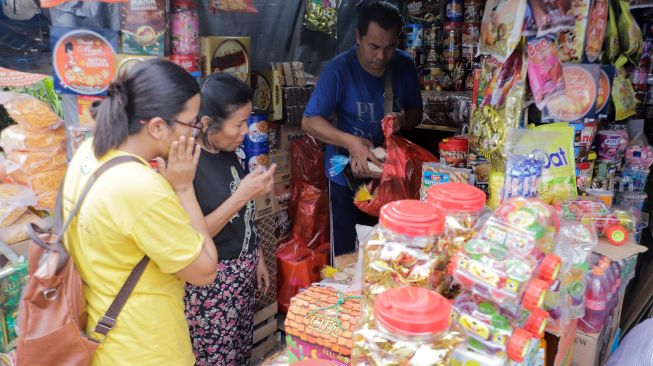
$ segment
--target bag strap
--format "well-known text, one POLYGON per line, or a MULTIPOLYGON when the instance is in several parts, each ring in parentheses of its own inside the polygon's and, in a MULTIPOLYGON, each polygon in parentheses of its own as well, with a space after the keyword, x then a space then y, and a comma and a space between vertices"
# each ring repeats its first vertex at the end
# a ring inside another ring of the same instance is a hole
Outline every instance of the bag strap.
POLYGON ((384 91, 383 95, 384 99, 384 103, 383 107, 384 111, 384 115, 386 115, 393 112, 394 105, 393 82, 393 76, 392 71, 389 65, 387 65, 385 70, 384 91))
MULTIPOLYGON (((62 226, 63 210, 63 190, 62 192, 63 183, 60 187, 57 199, 55 211, 55 232, 60 238, 70 224, 72 220, 78 213, 90 189, 101 175, 117 165, 130 162, 135 162, 142 163, 141 160, 133 156, 123 155, 114 158, 105 163, 93 173, 84 187, 75 205, 65 223, 62 226)), ((133 269, 111 304, 109 308, 105 314, 96 325, 95 332, 106 336, 116 323, 116 319, 126 303, 126 302, 142 275, 149 261, 149 256, 144 256, 133 269)))

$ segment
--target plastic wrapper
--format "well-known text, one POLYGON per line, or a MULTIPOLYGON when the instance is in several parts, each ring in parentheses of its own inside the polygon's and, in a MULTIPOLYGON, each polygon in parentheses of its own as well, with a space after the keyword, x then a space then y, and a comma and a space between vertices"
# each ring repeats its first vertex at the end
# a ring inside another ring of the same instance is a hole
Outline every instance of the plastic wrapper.
POLYGON ((556 209, 562 220, 567 220, 578 221, 583 224, 592 225, 598 234, 605 237, 611 244, 619 246, 625 244, 632 235, 639 228, 637 218, 632 211, 617 209, 612 210, 604 203, 597 199, 584 198, 575 200, 566 201, 556 205, 556 209))
POLYGON ((440 163, 427 162, 422 165, 422 179, 420 191, 420 199, 425 199, 428 188, 434 185, 450 182, 474 184, 474 181, 471 169, 451 167, 440 163))
POLYGON ((257 11, 253 4, 253 0, 209 0, 209 10, 213 13, 219 12, 250 13, 256 13, 257 11))
POLYGON ((425 124, 430 124, 442 126, 461 126, 469 121, 471 110, 471 97, 470 93, 464 92, 449 92, 430 91, 422 93, 422 97, 424 106, 424 113, 426 117, 423 122, 425 124))
POLYGON ((585 52, 587 61, 591 63, 596 62, 600 55, 603 45, 608 23, 608 6, 609 0, 596 0, 592 2, 589 14, 588 26, 586 36, 586 48, 585 52))
POLYGON ((59 166, 67 162, 66 150, 62 147, 58 147, 53 149, 40 151, 13 151, 12 153, 7 155, 7 160, 6 164, 8 175, 17 170, 32 174, 32 173, 36 174, 50 169, 54 166, 59 166))
POLYGON ((89 127, 85 126, 69 126, 67 129, 68 137, 69 149, 68 147, 70 157, 72 158, 82 143, 93 136, 93 129, 89 127))
POLYGON ((510 154, 507 159, 502 192, 502 198, 506 199, 517 196, 531 198, 539 197, 544 165, 547 158, 543 151, 534 151, 529 154, 510 154))
POLYGON ((48 229, 51 225, 51 218, 42 218, 30 212, 27 212, 21 216, 18 220, 9 226, 0 228, 0 241, 9 244, 17 243, 28 239, 26 228, 28 224, 33 223, 44 229, 48 229))
POLYGON ((559 124, 548 124, 539 126, 534 129, 534 133, 520 142, 525 144, 538 141, 543 148, 537 149, 544 151, 546 157, 541 181, 539 198, 546 203, 553 203, 577 197, 574 146, 574 128, 564 123, 559 124), (546 132, 552 137, 545 140, 542 136, 546 132))
POLYGON ((569 13, 575 15, 575 23, 572 29, 562 31, 558 33, 557 42, 558 45, 560 58, 563 63, 570 62, 578 63, 582 61, 589 11, 589 0, 579 0, 573 1, 569 13))
POLYGON ((16 150, 51 150, 62 145, 65 141, 66 137, 64 128, 62 127, 44 132, 36 132, 24 128, 20 125, 13 125, 4 129, 0 134, 0 145, 6 152, 10 153, 16 150))
POLYGON ((388 154, 384 164, 381 178, 372 180, 368 185, 368 190, 372 195, 371 201, 354 202, 357 208, 369 215, 378 217, 381 207, 387 203, 394 201, 406 199, 418 199, 421 186, 422 166, 423 162, 435 162, 439 160, 429 152, 404 138, 393 135, 394 117, 388 114, 381 123, 385 137, 385 147, 388 154))
POLYGON ((338 0, 306 0, 306 7, 305 24, 307 28, 314 30, 323 32, 335 37, 336 36, 337 26, 338 0))
POLYGON ((10 226, 26 212, 28 207, 36 204, 36 197, 32 191, 28 188, 20 185, 7 183, 2 183, 0 186, 0 227, 4 228, 10 226))
POLYGON ((617 25, 617 16, 614 9, 612 2, 608 2, 608 21, 603 43, 603 59, 604 63, 614 63, 617 59, 621 51, 620 47, 619 38, 619 31, 617 25))
POLYGON ((643 46, 642 32, 637 22, 630 12, 630 6, 627 0, 617 0, 620 8, 620 14, 618 20, 618 31, 621 49, 626 56, 630 56, 636 54, 641 54, 643 46))
POLYGON ((0 92, 0 102, 5 108, 12 119, 24 128, 35 131, 42 131, 54 129, 61 125, 62 121, 58 115, 45 103, 29 95, 20 93, 8 92, 0 92))
POLYGON ((630 79, 627 76, 623 67, 627 62, 627 58, 622 54, 615 63, 616 69, 616 73, 614 77, 611 93, 612 100, 615 108, 615 120, 620 121, 632 116, 636 114, 636 109, 638 101, 630 79))
POLYGON ((556 33, 562 30, 572 29, 575 24, 575 16, 570 12, 571 8, 571 1, 561 0, 530 0, 529 3, 532 9, 533 17, 537 26, 537 36, 542 37, 551 33, 556 33))
POLYGON ((565 92, 565 82, 562 64, 558 55, 557 47, 552 41, 547 38, 530 38, 527 45, 528 59, 528 78, 530 87, 537 106, 541 111, 550 99, 565 92))
POLYGON ((426 21, 436 21, 441 19, 441 7, 442 1, 438 0, 409 0, 405 2, 405 11, 408 16, 415 19, 426 21))
POLYGON ((312 283, 319 280, 315 274, 319 275, 320 271, 315 259, 315 254, 301 238, 297 237, 293 237, 292 239, 280 245, 277 252, 278 270, 278 292, 277 297, 280 309, 284 313, 288 311, 291 298, 296 295, 300 289, 309 287, 312 283))
MULTIPOLYGON (((334 155, 330 160, 329 175, 333 177, 343 172, 347 167, 350 163, 350 158, 346 156, 342 155, 334 155)), ((352 173, 355 178, 380 178, 382 171, 383 167, 378 165, 371 161, 368 161, 368 169, 370 170, 370 174, 366 176, 362 175, 357 175, 352 173)), ((378 147, 374 148, 370 148, 370 152, 381 162, 383 162, 387 156, 387 153, 383 147, 378 147)))
POLYGON ((487 1, 481 25, 481 37, 478 54, 490 55, 494 56, 502 63, 509 57, 520 42, 527 0, 508 0, 506 1, 494 0, 487 1))
POLYGON ((46 170, 41 171, 37 173, 29 173, 22 170, 17 170, 10 173, 9 177, 15 181, 15 182, 29 187, 38 195, 45 192, 56 192, 64 178, 67 166, 66 164, 55 166, 53 166, 46 170))
POLYGON ((303 181, 307 182, 316 187, 323 188, 327 188, 327 179, 324 173, 324 155, 317 141, 312 136, 305 136, 295 140, 290 143, 291 149, 292 172, 291 173, 293 182, 303 181))

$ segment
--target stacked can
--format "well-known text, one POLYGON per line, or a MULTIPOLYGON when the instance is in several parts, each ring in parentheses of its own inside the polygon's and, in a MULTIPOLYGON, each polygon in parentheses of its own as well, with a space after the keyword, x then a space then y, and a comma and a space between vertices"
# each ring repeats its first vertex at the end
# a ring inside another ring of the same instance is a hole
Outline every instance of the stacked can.
POLYGON ((263 166, 267 168, 269 164, 268 122, 268 116, 266 112, 256 110, 252 112, 247 122, 248 126, 248 131, 243 143, 243 149, 245 157, 244 169, 246 173, 252 172, 259 166, 263 166))
POLYGON ((458 91, 464 90, 464 85, 465 77, 464 66, 462 62, 462 53, 463 21, 464 9, 462 0, 447 0, 445 21, 443 29, 443 43, 444 69, 451 80, 452 89, 458 91))
POLYGON ((464 4, 464 8, 462 42, 462 51, 461 51, 463 62, 465 65, 466 81, 465 90, 471 90, 473 87, 471 80, 474 68, 478 68, 475 62, 480 36, 482 5, 480 0, 466 0, 464 4))
POLYGON ((170 60, 185 69, 199 81, 201 74, 199 63, 199 54, 200 50, 199 41, 199 18, 195 2, 191 0, 176 0, 174 3, 174 10, 171 16, 171 53, 170 60))
POLYGON ((420 76, 420 82, 422 90, 437 90, 442 89, 443 85, 442 75, 443 73, 442 67, 443 59, 442 36, 442 23, 434 21, 429 23, 424 23, 424 49, 424 66, 419 70, 420 76))

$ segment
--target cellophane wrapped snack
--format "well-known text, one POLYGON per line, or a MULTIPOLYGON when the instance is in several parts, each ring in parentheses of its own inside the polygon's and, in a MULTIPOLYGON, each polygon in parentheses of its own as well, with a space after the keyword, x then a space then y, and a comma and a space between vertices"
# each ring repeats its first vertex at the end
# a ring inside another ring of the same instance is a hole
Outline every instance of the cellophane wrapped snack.
POLYGON ((481 25, 481 38, 479 46, 478 54, 491 55, 495 57, 502 63, 509 57, 520 42, 526 7, 527 0, 490 0, 487 1, 483 18, 481 25))
POLYGON ((37 201, 33 192, 28 188, 20 185, 7 183, 2 183, 0 186, 0 228, 8 227, 18 220, 27 210, 29 206, 35 205, 37 201))
POLYGON ((306 0, 306 5, 305 24, 307 28, 314 30, 323 32, 335 37, 337 29, 337 20, 338 0, 306 0))
POLYGON ((13 120, 24 128, 39 132, 59 127, 62 123, 61 118, 45 103, 27 94, 11 92, 2 92, 0 95, 0 104, 3 104, 9 115, 13 120))
POLYGON ((577 0, 572 2, 570 13, 575 15, 575 24, 573 28, 559 32, 557 40, 560 56, 562 62, 574 62, 578 63, 582 60, 584 45, 585 47, 585 38, 588 20, 589 8, 589 0, 577 0))

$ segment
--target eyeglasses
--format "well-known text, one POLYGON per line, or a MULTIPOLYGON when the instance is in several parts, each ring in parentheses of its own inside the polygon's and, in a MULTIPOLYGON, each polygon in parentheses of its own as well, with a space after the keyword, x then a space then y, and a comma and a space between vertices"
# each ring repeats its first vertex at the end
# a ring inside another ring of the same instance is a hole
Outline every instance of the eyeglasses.
POLYGON ((201 122, 201 117, 198 115, 196 118, 194 123, 188 123, 184 122, 174 119, 166 120, 166 122, 173 122, 189 127, 200 130, 202 130, 203 126, 201 122))

